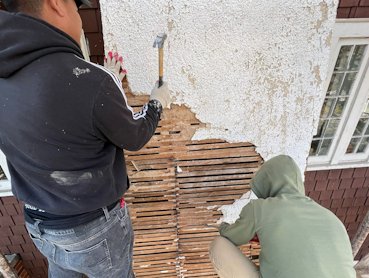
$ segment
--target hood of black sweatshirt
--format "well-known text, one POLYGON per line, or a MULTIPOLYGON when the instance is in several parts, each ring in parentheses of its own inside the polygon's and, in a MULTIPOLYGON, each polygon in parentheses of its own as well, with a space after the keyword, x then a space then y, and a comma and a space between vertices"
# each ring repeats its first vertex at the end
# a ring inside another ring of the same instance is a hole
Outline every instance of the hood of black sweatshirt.
POLYGON ((43 56, 57 52, 64 52, 73 53, 82 58, 84 57, 79 46, 70 36, 53 26, 43 21, 21 13, 11 13, 0 11, 0 78, 7 78, 22 68, 43 56))

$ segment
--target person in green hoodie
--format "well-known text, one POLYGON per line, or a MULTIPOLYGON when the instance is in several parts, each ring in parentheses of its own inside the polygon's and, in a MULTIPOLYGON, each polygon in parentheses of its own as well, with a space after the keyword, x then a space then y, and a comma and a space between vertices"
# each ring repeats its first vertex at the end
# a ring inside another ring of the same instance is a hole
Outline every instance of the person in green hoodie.
POLYGON ((350 242, 345 227, 333 213, 321 206, 305 195, 304 186, 300 171, 293 159, 288 156, 282 155, 271 159, 262 166, 251 182, 251 189, 259 199, 253 200, 242 209, 239 219, 233 224, 222 223, 219 228, 220 234, 210 245, 210 257, 216 271, 221 278, 252 278, 256 277, 269 278, 356 278, 350 242), (243 255, 240 250, 236 247, 248 243, 256 235, 261 243, 260 264, 260 269, 243 255))

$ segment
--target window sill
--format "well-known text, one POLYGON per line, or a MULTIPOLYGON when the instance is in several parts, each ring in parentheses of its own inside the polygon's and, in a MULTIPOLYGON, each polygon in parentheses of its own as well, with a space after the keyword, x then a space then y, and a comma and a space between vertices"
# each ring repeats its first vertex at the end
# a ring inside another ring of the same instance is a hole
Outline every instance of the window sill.
POLYGON ((306 167, 306 171, 310 171, 329 170, 341 169, 354 168, 358 168, 369 167, 369 162, 359 162, 355 163, 347 163, 333 164, 335 165, 329 164, 323 164, 309 165, 306 167))

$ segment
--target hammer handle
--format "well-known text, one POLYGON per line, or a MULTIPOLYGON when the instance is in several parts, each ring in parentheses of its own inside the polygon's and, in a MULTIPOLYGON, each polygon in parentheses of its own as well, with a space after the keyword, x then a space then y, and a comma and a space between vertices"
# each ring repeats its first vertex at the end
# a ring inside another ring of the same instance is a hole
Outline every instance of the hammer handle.
POLYGON ((163 59, 164 53, 163 48, 159 48, 159 83, 159 87, 161 87, 163 83, 163 74, 164 70, 163 69, 163 59))

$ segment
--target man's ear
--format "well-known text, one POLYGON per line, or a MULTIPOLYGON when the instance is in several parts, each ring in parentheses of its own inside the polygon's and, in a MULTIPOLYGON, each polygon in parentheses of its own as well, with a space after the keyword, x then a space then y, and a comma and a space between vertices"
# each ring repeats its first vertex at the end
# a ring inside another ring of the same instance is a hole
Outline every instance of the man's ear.
POLYGON ((54 13, 58 14, 60 17, 64 17, 67 16, 67 12, 66 1, 68 0, 45 0, 46 3, 45 4, 49 6, 50 9, 54 11, 54 13))

